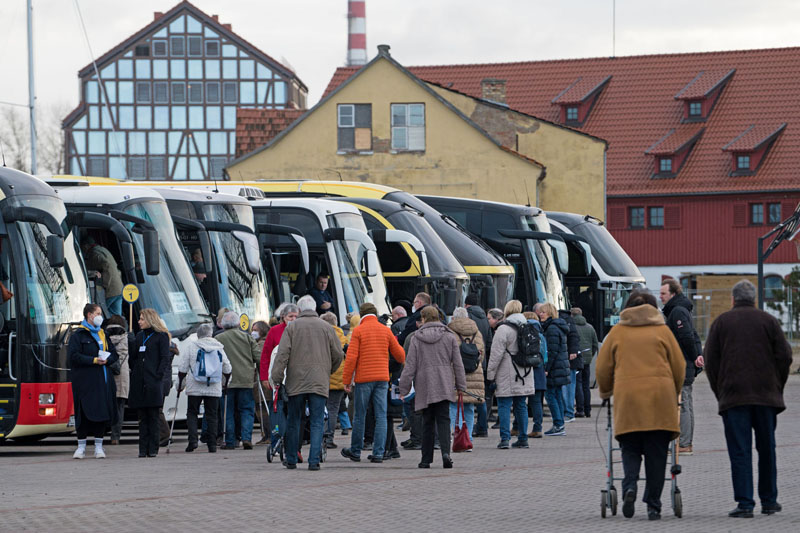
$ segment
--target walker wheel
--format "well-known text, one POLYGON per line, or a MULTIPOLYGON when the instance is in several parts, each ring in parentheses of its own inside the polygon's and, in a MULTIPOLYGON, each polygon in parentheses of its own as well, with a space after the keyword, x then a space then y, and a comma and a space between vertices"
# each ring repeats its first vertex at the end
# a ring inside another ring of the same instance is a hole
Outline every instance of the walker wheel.
POLYGON ((673 495, 673 509, 675 517, 682 518, 682 497, 680 491, 676 490, 673 495))
POLYGON ((610 498, 611 514, 616 517, 618 506, 618 501, 617 492, 616 488, 612 486, 610 490, 610 498))
POLYGON ((605 490, 601 490, 601 518, 606 518, 607 500, 607 494, 605 490))

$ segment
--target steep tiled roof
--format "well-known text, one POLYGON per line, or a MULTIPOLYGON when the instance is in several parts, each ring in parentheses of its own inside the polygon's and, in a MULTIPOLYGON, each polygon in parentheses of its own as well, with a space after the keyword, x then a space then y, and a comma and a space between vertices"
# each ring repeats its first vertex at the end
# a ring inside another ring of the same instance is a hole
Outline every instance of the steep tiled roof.
POLYGON ((727 80, 734 74, 735 70, 726 70, 718 70, 702 71, 683 88, 674 98, 684 100, 703 98, 727 80))
POLYGON ((644 152, 649 155, 667 155, 674 154, 693 142, 703 133, 704 126, 695 124, 684 125, 672 130, 644 152))
POLYGON ((580 77, 555 98, 551 102, 555 104, 566 104, 581 103, 610 79, 610 76, 590 76, 588 77, 580 77))
POLYGON ((306 111, 293 109, 266 109, 238 108, 237 112, 236 133, 236 154, 237 158, 266 144, 300 117, 306 111))
POLYGON ((725 146, 723 148, 724 151, 732 152, 751 151, 756 150, 764 143, 772 139, 786 127, 786 122, 779 125, 751 125, 741 134, 725 146))
MULTIPOLYGON (((510 107, 546 120, 559 121, 559 106, 551 103, 555 97, 578 78, 612 76, 580 130, 608 140, 607 179, 609 196, 681 194, 799 189, 797 176, 800 165, 797 155, 800 151, 800 47, 758 50, 485 64, 408 67, 419 78, 477 97, 481 97, 481 79, 488 78, 506 79, 506 98, 510 107), (698 91, 707 92, 724 74, 736 69, 704 124, 705 130, 676 178, 652 180, 652 156, 644 153, 655 142, 682 125, 684 103, 674 97, 702 72, 706 73, 695 81, 698 91), (730 156, 721 149, 753 124, 777 125, 788 123, 754 176, 730 178, 730 156)), ((358 69, 339 68, 329 84, 326 94, 343 82, 358 69)))

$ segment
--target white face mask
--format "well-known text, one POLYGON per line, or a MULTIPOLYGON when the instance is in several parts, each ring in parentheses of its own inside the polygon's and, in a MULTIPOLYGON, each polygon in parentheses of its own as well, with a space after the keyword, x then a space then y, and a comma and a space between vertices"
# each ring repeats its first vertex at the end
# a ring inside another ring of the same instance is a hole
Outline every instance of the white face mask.
POLYGON ((417 311, 417 307, 416 306, 412 306, 412 314, 416 312, 417 311))
POLYGON ((259 340, 259 333, 257 331, 253 331, 252 330, 251 335, 255 340, 259 340))
POLYGON ((96 327, 100 327, 102 325, 103 321, 104 320, 102 315, 98 315, 93 318, 93 323, 96 327))

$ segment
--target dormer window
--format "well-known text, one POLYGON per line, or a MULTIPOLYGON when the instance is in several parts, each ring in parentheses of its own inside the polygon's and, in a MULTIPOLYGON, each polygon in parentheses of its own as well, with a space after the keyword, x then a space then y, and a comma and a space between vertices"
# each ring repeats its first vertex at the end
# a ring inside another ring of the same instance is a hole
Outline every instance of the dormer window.
POLYGON ((772 146, 786 126, 786 122, 776 126, 751 125, 730 142, 723 147, 722 151, 731 153, 731 176, 747 176, 755 174, 772 146))
POLYGON ((560 121, 566 125, 580 127, 585 123, 594 105, 612 76, 581 76, 568 86, 551 101, 552 104, 560 106, 560 121))
POLYGON ((570 106, 566 108, 566 121, 569 122, 577 122, 578 120, 578 107, 574 106, 570 106))
POLYGON ((750 163, 750 155, 739 155, 736 157, 737 161, 736 166, 737 170, 751 170, 750 163))
POLYGON ((705 121, 710 114, 723 89, 734 75, 736 69, 724 70, 701 71, 680 91, 673 97, 684 102, 683 122, 692 122, 705 121))
POLYGON ((672 130, 647 149, 645 155, 653 156, 654 162, 653 178, 672 178, 677 175, 688 157, 693 147, 703 134, 704 128, 693 125, 687 125, 672 130))

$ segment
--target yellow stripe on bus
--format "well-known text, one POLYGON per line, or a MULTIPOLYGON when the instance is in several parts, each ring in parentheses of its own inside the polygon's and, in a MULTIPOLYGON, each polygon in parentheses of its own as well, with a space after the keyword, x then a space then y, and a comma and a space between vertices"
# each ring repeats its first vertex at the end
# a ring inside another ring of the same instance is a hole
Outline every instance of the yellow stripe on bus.
POLYGON ((464 265, 464 268, 468 274, 515 274, 514 267, 509 265, 487 266, 470 266, 464 265))

